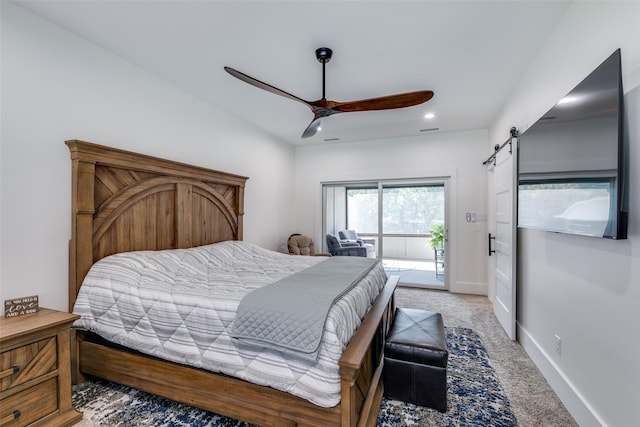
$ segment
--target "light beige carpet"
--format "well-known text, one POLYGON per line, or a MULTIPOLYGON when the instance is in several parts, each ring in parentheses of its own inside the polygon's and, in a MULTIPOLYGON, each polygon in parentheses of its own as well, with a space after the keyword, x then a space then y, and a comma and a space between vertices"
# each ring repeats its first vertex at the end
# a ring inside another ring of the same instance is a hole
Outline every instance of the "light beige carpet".
POLYGON ((494 316, 491 302, 484 296, 456 294, 443 291, 403 287, 399 287, 396 292, 396 303, 397 307, 419 308, 442 313, 445 326, 470 328, 477 332, 485 346, 492 365, 495 370, 509 400, 520 427, 560 426, 565 427, 577 426, 577 424, 518 342, 510 340, 494 316))

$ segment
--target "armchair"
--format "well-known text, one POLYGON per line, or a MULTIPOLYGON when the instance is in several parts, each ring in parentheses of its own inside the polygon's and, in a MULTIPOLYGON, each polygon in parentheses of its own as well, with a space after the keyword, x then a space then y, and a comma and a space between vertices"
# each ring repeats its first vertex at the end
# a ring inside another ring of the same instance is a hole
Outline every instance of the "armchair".
POLYGON ((374 240, 370 239, 365 240, 359 237, 356 231, 347 229, 339 231, 339 240, 342 246, 361 246, 367 248, 367 257, 375 258, 376 256, 375 245, 373 244, 374 240))
POLYGON ((336 236, 330 234, 326 234, 326 239, 329 252, 332 256, 354 256, 367 257, 367 249, 362 246, 343 246, 336 236))
POLYGON ((326 253, 316 253, 315 249, 315 245, 313 241, 310 237, 296 233, 289 236, 287 243, 289 253, 293 255, 320 256, 330 256, 326 253))

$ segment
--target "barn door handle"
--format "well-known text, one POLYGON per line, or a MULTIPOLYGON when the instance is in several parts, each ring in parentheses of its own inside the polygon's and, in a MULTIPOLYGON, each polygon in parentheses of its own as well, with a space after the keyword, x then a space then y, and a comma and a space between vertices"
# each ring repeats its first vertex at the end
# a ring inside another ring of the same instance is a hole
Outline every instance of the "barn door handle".
POLYGON ((489 256, 493 255, 491 254, 496 252, 496 251, 491 249, 492 243, 491 245, 491 241, 496 239, 496 237, 491 235, 491 233, 488 234, 488 238, 489 256))

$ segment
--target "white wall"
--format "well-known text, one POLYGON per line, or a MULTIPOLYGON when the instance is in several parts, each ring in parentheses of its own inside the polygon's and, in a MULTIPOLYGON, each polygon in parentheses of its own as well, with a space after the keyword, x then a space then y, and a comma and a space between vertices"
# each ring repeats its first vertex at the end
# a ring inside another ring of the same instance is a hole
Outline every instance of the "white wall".
POLYGON ((68 241, 71 234, 71 162, 65 139, 79 139, 247 176, 244 228, 245 240, 270 249, 277 249, 279 241, 290 232, 293 215, 289 206, 293 193, 293 148, 259 131, 248 124, 182 91, 61 28, 51 24, 11 3, 2 2, 2 109, 0 194, 1 198, 1 245, 0 300, 39 293, 41 306, 67 310, 68 241))
POLYGON ((312 236, 315 241, 323 242, 321 211, 322 213, 321 183, 334 181, 417 178, 451 176, 452 191, 450 201, 455 211, 449 213, 449 252, 455 255, 448 258, 450 291, 483 294, 487 294, 486 239, 486 222, 466 223, 465 212, 486 213, 487 197, 485 182, 486 169, 481 162, 486 159, 487 130, 463 132, 444 133, 394 140, 381 140, 320 145, 296 148, 295 165, 296 186, 295 190, 297 231, 312 236))
POLYGON ((491 129, 487 153, 512 125, 523 131, 584 78, 617 48, 621 48, 630 167, 629 186, 630 203, 628 240, 617 241, 528 230, 519 230, 518 334, 521 342, 581 426, 601 425, 618 426, 637 425, 637 410, 640 406, 640 341, 637 336, 640 320, 640 2, 574 2, 552 34, 491 129), (557 333, 562 339, 561 356, 554 349, 554 337, 557 333))

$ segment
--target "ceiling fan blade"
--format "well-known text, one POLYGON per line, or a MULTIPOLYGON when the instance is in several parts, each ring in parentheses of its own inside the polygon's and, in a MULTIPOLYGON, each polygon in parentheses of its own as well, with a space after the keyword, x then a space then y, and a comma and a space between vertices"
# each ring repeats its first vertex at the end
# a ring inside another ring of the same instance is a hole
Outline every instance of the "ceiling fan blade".
POLYGON ((319 129, 321 124, 321 122, 320 117, 316 116, 315 116, 313 120, 305 130, 302 135, 302 138, 307 138, 315 135, 319 129))
POLYGON ((421 104, 431 99, 434 95, 433 91, 418 91, 406 93, 356 101, 344 102, 337 102, 330 108, 337 112, 352 112, 378 110, 394 109, 407 107, 421 104))
POLYGON ((315 101, 308 101, 291 94, 276 87, 261 81, 228 66, 223 67, 226 72, 244 82, 269 92, 300 102, 310 108, 314 116, 312 121, 302 134, 302 138, 308 138, 314 136, 320 128, 321 119, 339 113, 377 110, 398 109, 417 105, 430 100, 434 95, 433 91, 418 91, 399 94, 348 102, 339 102, 327 100, 325 96, 325 65, 331 60, 332 50, 327 47, 316 49, 316 58, 323 66, 322 79, 322 99, 315 101))
POLYGON ((231 75, 249 84, 275 94, 300 102, 306 105, 310 108, 312 108, 309 102, 294 95, 268 84, 254 78, 230 67, 226 66, 223 68, 231 75))

